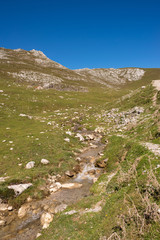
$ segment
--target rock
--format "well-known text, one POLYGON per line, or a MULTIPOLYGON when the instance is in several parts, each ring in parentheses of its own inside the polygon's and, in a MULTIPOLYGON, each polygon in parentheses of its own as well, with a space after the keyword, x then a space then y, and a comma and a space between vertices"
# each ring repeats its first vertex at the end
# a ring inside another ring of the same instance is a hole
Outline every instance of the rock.
POLYGON ((45 165, 50 163, 49 160, 45 159, 41 159, 41 163, 45 165))
POLYGON ((66 135, 67 134, 71 136, 72 134, 72 132, 70 131, 66 131, 66 135))
POLYGON ((44 226, 41 228, 45 229, 49 227, 50 221, 51 223, 53 219, 53 215, 47 212, 48 213, 43 213, 40 220, 41 221, 41 225, 44 226))
POLYGON ((6 204, 2 203, 1 205, 0 203, 0 211, 7 211, 8 209, 8 204, 6 204))
POLYGON ((34 161, 31 161, 27 163, 25 168, 28 169, 30 169, 34 167, 35 163, 34 161))
POLYGON ((94 140, 95 138, 96 137, 92 134, 88 134, 87 136, 86 134, 86 139, 89 140, 94 140))
POLYGON ((67 207, 67 205, 65 204, 61 204, 56 207, 54 213, 55 211, 55 214, 59 212, 60 212, 64 211, 67 207))
POLYGON ((37 233, 36 238, 40 237, 42 234, 41 233, 37 233))
POLYGON ((11 207, 10 205, 8 208, 8 211, 12 211, 13 209, 12 205, 11 207))
POLYGON ((0 220, 0 226, 4 226, 5 224, 5 220, 0 220))
POLYGON ((78 183, 64 183, 66 184, 62 184, 62 188, 69 189, 79 188, 82 187, 82 184, 78 183))
POLYGON ((22 205, 20 209, 18 211, 18 216, 20 219, 26 216, 28 207, 26 205, 22 205))
POLYGON ((65 138, 64 141, 69 142, 70 142, 70 139, 69 138, 65 138))
POLYGON ((73 177, 74 176, 74 172, 72 171, 67 171, 66 170, 65 175, 69 177, 73 177))
POLYGON ((62 187, 61 183, 57 182, 55 183, 54 183, 50 186, 49 190, 52 194, 53 193, 57 191, 62 187))
POLYGON ((97 161, 95 165, 97 167, 101 168, 105 168, 106 166, 106 161, 104 160, 99 160, 101 161, 97 161))
POLYGON ((79 138, 80 141, 84 141, 84 137, 79 133, 77 133, 75 137, 78 138, 79 138))
POLYGON ((16 195, 19 195, 28 188, 32 186, 32 183, 27 183, 29 184, 24 184, 12 185, 8 186, 8 189, 13 189, 16 195))
POLYGON ((68 212, 63 213, 66 215, 72 215, 78 212, 79 211, 73 210, 72 210, 68 212))
POLYGON ((160 208, 157 210, 158 214, 160 214, 160 208))

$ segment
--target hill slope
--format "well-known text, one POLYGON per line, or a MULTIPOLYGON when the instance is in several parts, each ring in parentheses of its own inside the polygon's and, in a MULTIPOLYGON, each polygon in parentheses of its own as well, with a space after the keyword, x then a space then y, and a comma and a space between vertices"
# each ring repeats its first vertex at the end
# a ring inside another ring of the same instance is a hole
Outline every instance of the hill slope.
POLYGON ((1 144, 0 159, 0 239, 5 240, 34 240, 39 232, 43 235, 38 238, 43 240, 78 239, 111 240, 115 239, 132 240, 138 239, 153 240, 160 239, 159 223, 160 216, 160 137, 159 110, 160 106, 159 81, 154 81, 152 85, 152 80, 160 79, 160 69, 96 69, 70 70, 50 60, 41 52, 33 50, 32 51, 0 49, 0 140, 1 144), (49 226, 46 231, 41 229, 49 226), (139 80, 134 76, 140 76, 139 80))

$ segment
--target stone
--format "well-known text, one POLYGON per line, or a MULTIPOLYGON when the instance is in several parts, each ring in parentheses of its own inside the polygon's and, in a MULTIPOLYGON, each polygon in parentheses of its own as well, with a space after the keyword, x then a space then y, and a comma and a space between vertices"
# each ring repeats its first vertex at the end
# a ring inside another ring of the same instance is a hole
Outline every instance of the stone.
POLYGON ((12 211, 13 209, 12 205, 11 207, 10 205, 8 208, 8 211, 12 211))
POLYGON ((7 211, 8 209, 8 204, 1 203, 0 206, 0 211, 7 211))
POLYGON ((92 134, 88 134, 87 136, 86 134, 86 139, 89 140, 94 140, 95 138, 96 137, 92 134))
POLYGON ((65 138, 64 141, 69 142, 70 142, 70 139, 69 138, 65 138))
POLYGON ((34 184, 30 183, 26 183, 28 184, 24 184, 12 185, 8 186, 8 189, 13 189, 16 195, 19 195, 28 188, 32 186, 34 184))
POLYGON ((30 169, 34 167, 35 163, 34 161, 31 161, 27 163, 25 168, 28 169, 30 169))
POLYGON ((49 164, 50 163, 49 160, 45 159, 41 159, 41 163, 45 165, 49 164))
POLYGON ((104 168, 106 167, 106 163, 105 160, 99 160, 101 161, 97 161, 95 165, 97 166, 95 167, 104 168))
POLYGON ((44 212, 41 216, 41 219, 40 219, 43 230, 44 229, 48 228, 50 223, 51 223, 53 219, 53 215, 47 212, 45 214, 44 212))
POLYGON ((49 187, 49 191, 52 193, 56 192, 57 191, 62 187, 61 183, 57 182, 55 183, 54 183, 49 187))
POLYGON ((72 171, 67 171, 66 170, 65 175, 69 177, 73 177, 74 176, 74 172, 72 171))
POLYGON ((5 224, 5 220, 0 220, 0 226, 4 226, 5 224))
POLYGON ((54 212, 56 213, 54 214, 64 211, 67 207, 67 205, 65 204, 61 204, 56 207, 54 212))
POLYGON ((26 216, 28 207, 26 205, 22 205, 20 209, 18 211, 18 216, 20 219, 25 217, 26 216))
POLYGON ((41 233, 37 233, 36 238, 40 237, 42 234, 41 233))
POLYGON ((79 133, 77 133, 75 137, 78 138, 79 138, 80 141, 84 141, 84 137, 79 133))
POLYGON ((82 184, 78 183, 64 183, 66 184, 62 184, 62 188, 68 189, 81 188, 82 186, 82 184))

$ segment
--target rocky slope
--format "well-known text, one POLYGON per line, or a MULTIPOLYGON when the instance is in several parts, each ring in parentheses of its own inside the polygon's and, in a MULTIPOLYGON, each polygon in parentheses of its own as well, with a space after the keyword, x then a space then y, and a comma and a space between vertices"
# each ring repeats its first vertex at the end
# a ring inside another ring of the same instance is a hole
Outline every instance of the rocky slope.
POLYGON ((36 50, 26 51, 22 49, 11 50, 2 48, 0 48, 0 73, 8 76, 21 82, 26 82, 31 85, 34 85, 37 89, 48 88, 55 88, 59 90, 74 90, 87 91, 87 87, 92 86, 90 85, 101 87, 116 87, 121 86, 129 82, 140 80, 145 74, 145 70, 137 68, 113 69, 85 69, 71 70, 65 67, 60 64, 53 61, 46 57, 44 53, 36 50))

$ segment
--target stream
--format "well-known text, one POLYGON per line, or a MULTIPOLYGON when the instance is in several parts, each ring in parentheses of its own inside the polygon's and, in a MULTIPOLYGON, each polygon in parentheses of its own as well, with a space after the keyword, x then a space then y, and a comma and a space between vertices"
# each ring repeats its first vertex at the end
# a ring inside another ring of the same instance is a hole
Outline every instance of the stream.
POLYGON ((79 201, 81 199, 86 197, 90 195, 90 188, 95 180, 95 179, 99 177, 103 171, 102 168, 95 167, 95 162, 100 156, 106 144, 102 144, 100 140, 98 141, 92 141, 91 145, 85 150, 76 157, 78 157, 83 160, 82 163, 82 167, 81 171, 77 174, 75 178, 68 179, 65 183, 79 183, 83 185, 79 188, 68 189, 62 188, 56 192, 41 200, 37 201, 33 201, 29 203, 26 203, 27 209, 28 207, 27 213, 24 217, 20 219, 17 214, 17 211, 13 211, 8 214, 10 214, 7 218, 7 224, 1 228, 0 233, 0 240, 32 240, 36 239, 37 233, 40 233, 42 229, 41 220, 40 222, 41 215, 45 212, 49 211, 54 213, 55 207, 60 206, 66 205, 68 206, 79 201))

